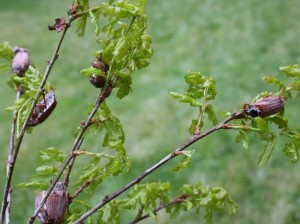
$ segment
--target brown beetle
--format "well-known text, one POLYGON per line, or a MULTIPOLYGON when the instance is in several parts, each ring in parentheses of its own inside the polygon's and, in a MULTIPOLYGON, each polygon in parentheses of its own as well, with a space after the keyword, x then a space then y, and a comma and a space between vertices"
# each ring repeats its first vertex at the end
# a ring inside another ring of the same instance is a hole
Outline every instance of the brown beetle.
POLYGON ((97 88, 101 88, 103 87, 105 83, 105 79, 106 73, 107 73, 109 69, 108 66, 103 63, 100 58, 98 58, 92 63, 91 67, 94 68, 101 70, 103 73, 102 75, 98 75, 94 73, 89 77, 89 80, 93 86, 97 88))
POLYGON ((261 117, 263 118, 284 111, 285 99, 285 97, 281 96, 275 96, 269 95, 267 96, 262 98, 258 100, 253 104, 245 104, 243 108, 245 114, 250 116, 251 117, 261 117))
POLYGON ((100 75, 92 74, 89 78, 89 80, 92 85, 97 88, 102 88, 104 86, 105 82, 105 77, 100 75))
POLYGON ((38 125, 42 123, 48 118, 55 108, 57 103, 55 96, 54 90, 52 89, 45 95, 44 95, 43 99, 37 104, 36 105, 31 115, 27 124, 29 127, 33 127, 38 125))
MULTIPOLYGON (((37 218, 41 223, 46 224, 57 224, 62 223, 64 215, 67 209, 68 205, 68 195, 66 191, 66 187, 63 182, 57 182, 55 186, 51 192, 45 203, 38 214, 37 218)), ((42 191, 36 196, 35 201, 35 208, 37 209, 40 205, 43 198, 46 192, 47 191, 42 191)))
POLYGON ((18 75, 19 76, 24 76, 24 74, 27 70, 30 64, 30 61, 29 52, 27 49, 18 47, 14 47, 13 50, 13 51, 15 54, 15 55, 12 61, 12 72, 18 75))

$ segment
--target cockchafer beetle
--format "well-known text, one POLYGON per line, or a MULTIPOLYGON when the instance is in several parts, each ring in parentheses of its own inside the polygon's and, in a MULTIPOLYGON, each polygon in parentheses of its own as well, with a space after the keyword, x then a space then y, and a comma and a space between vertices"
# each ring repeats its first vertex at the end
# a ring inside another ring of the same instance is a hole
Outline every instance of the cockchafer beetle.
POLYGON ((263 118, 284 111, 285 99, 285 97, 281 96, 275 96, 269 95, 267 96, 262 98, 256 101, 255 103, 251 104, 244 104, 243 109, 245 114, 250 116, 251 117, 261 117, 263 118))
POLYGON ((102 70, 104 73, 108 72, 109 69, 108 66, 103 63, 99 57, 98 59, 97 59, 92 63, 92 67, 102 70))
POLYGON ((103 73, 103 75, 98 75, 94 73, 89 77, 89 80, 93 86, 97 88, 101 88, 103 87, 105 83, 105 79, 106 73, 107 73, 109 69, 107 65, 104 64, 101 60, 101 58, 97 58, 92 64, 91 67, 94 68, 101 70, 103 73))
POLYGON ((24 74, 28 68, 30 64, 30 59, 29 52, 27 49, 18 47, 14 47, 13 50, 13 51, 15 54, 15 55, 12 61, 12 72, 18 75, 19 76, 24 76, 24 74))
POLYGON ((104 77, 100 75, 92 74, 89 78, 89 80, 92 85, 97 88, 102 88, 104 86, 105 82, 105 77, 104 77))
POLYGON ((39 103, 37 103, 31 115, 27 124, 29 127, 33 127, 38 125, 42 123, 48 118, 55 108, 57 103, 55 96, 54 90, 52 88, 43 98, 39 103))
MULTIPOLYGON (((64 183, 62 182, 57 182, 55 186, 51 192, 45 203, 38 214, 37 218, 41 223, 46 224, 58 224, 63 222, 63 218, 68 206, 68 194, 66 191, 66 187, 64 183)), ((37 209, 40 205, 43 198, 46 193, 46 191, 42 191, 36 196, 35 201, 35 208, 37 209)))

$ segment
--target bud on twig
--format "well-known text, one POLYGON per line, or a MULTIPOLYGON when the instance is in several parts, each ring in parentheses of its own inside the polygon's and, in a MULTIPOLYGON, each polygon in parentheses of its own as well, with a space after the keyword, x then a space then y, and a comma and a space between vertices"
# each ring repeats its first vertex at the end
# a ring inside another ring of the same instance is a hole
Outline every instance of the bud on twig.
MULTIPOLYGON (((62 223, 64 215, 66 211, 68 204, 68 195, 66 191, 66 188, 63 182, 57 182, 51 193, 43 206, 38 214, 37 218, 41 223, 46 224, 54 223, 59 224, 57 223, 62 223)), ((39 207, 44 196, 46 192, 47 191, 41 191, 37 196, 35 200, 35 208, 39 207)))
POLYGON ((30 64, 30 59, 29 52, 27 49, 18 47, 14 47, 13 50, 13 51, 15 54, 15 55, 12 61, 12 72, 18 75, 19 76, 24 76, 24 74, 28 68, 30 64))

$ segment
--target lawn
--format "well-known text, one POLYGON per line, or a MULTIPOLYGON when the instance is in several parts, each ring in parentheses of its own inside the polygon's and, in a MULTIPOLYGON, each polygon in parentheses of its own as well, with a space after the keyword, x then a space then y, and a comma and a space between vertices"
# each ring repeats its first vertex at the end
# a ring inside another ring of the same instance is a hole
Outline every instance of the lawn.
MULTIPOLYGON (((128 174, 108 179, 99 190, 99 197, 95 197, 94 204, 106 194, 110 194, 189 139, 188 127, 196 112, 172 99, 169 93, 173 91, 181 92, 185 89, 184 76, 187 70, 199 71, 214 78, 217 83, 218 94, 214 104, 216 112, 239 110, 244 103, 249 103, 254 96, 265 90, 272 91, 261 79, 266 74, 284 78, 278 68, 285 65, 299 63, 300 59, 300 49, 298 45, 300 33, 300 1, 294 0, 287 1, 277 0, 236 0, 228 1, 206 0, 167 1, 149 0, 147 10, 149 26, 149 32, 153 37, 153 46, 155 50, 150 66, 134 75, 132 93, 121 101, 113 96, 107 101, 113 112, 121 121, 126 134, 126 147, 132 160, 132 171, 128 174)), ((191 147, 195 151, 191 168, 175 173, 171 170, 178 160, 165 165, 143 181, 170 181, 175 196, 182 184, 201 182, 208 185, 225 187, 239 206, 239 211, 236 215, 218 214, 214 217, 214 223, 262 223, 291 224, 300 222, 300 192, 299 163, 292 164, 278 146, 265 167, 259 169, 256 163, 263 148, 252 135, 249 150, 243 150, 242 145, 235 142, 236 133, 232 131, 221 131, 206 138, 191 147)), ((12 214, 13 223, 24 223, 34 209, 34 193, 26 189, 18 189, 16 185, 29 179, 34 173, 39 150, 52 146, 68 152, 73 143, 73 133, 82 120, 87 116, 86 106, 93 101, 98 91, 91 87, 87 79, 78 72, 89 65, 94 59, 94 49, 97 45, 92 27, 88 27, 87 36, 80 38, 75 36, 75 26, 68 32, 59 57, 49 80, 55 88, 58 102, 57 108, 45 123, 35 128, 32 135, 26 135, 18 160, 13 181, 14 188, 12 214)), ((65 15, 72 1, 2 0, 0 4, 0 42, 9 41, 12 46, 21 46, 29 49, 33 63, 43 72, 47 61, 51 57, 60 34, 49 32, 47 26, 53 23, 55 18, 65 15)), ((5 108, 11 105, 14 99, 14 92, 5 84, 10 75, 1 71, 0 78, 2 85, 0 89, 0 144, 2 148, 0 152, 0 195, 2 199, 5 170, 9 140, 11 113, 6 112, 5 108)), ((158 217, 158 223, 199 223, 203 216, 192 212, 183 213, 177 220, 169 221, 168 216, 162 212, 158 217)), ((286 106, 285 115, 294 128, 299 124, 299 102, 289 102, 286 106)), ((132 219, 131 214, 123 214, 125 224, 132 219)), ((150 219, 144 223, 154 223, 150 219)))

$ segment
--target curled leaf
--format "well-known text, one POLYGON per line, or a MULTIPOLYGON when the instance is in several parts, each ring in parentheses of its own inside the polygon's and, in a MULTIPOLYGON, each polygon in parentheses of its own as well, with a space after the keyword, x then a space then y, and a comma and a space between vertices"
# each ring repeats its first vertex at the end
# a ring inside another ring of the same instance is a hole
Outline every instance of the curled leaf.
POLYGON ((65 17, 60 17, 62 18, 56 18, 55 20, 55 24, 51 26, 48 26, 48 29, 51 30, 57 30, 55 31, 59 32, 63 30, 67 27, 67 25, 65 17))

